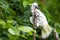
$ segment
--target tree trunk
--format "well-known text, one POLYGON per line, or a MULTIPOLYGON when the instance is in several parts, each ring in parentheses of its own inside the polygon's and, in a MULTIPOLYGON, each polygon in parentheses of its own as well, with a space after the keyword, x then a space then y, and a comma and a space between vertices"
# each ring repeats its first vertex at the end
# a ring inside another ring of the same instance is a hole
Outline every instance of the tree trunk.
MULTIPOLYGON (((34 30, 36 31, 36 26, 37 28, 36 23, 36 12, 34 8, 34 16, 33 20, 34 24, 33 27, 34 25, 34 30)), ((36 32, 33 33, 35 34, 33 35, 34 39, 35 40, 36 40, 36 32)))
POLYGON ((54 37, 55 40, 59 40, 59 37, 57 32, 56 29, 53 29, 54 37))

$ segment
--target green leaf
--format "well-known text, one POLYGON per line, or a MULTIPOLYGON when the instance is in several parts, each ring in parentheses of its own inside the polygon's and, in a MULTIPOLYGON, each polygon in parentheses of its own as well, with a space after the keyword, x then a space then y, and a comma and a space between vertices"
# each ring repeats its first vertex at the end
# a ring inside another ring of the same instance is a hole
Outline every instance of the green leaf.
POLYGON ((30 32, 34 30, 30 27, 22 26, 20 27, 18 27, 18 29, 24 32, 30 32))
POLYGON ((12 20, 7 20, 7 23, 12 23, 14 21, 12 20))
POLYGON ((6 23, 1 19, 0 18, 0 23, 1 25, 5 25, 6 23))
POLYGON ((8 31, 10 34, 15 35, 16 34, 13 29, 9 28, 8 31))
POLYGON ((27 1, 23 1, 23 3, 24 9, 28 4, 28 2, 27 1))
POLYGON ((12 27, 10 28, 8 28, 8 32, 13 35, 19 35, 20 30, 16 29, 18 28, 12 27))
POLYGON ((1 37, 0 40, 3 40, 1 37))
POLYGON ((9 4, 5 1, 0 1, 0 5, 1 3, 0 7, 1 7, 6 10, 9 9, 9 4))

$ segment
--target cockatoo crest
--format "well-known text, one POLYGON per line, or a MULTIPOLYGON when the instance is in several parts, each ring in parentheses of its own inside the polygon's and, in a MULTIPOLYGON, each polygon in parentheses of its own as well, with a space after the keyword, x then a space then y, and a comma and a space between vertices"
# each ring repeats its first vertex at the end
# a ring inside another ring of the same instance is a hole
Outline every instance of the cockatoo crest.
POLYGON ((38 4, 36 3, 32 3, 31 9, 35 9, 38 8, 38 4))

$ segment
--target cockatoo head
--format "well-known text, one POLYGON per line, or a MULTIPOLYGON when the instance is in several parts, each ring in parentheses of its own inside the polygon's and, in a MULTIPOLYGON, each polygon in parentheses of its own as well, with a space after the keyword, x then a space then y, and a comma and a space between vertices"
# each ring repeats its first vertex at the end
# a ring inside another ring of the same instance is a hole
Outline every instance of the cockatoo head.
POLYGON ((35 9, 38 8, 38 4, 36 3, 31 3, 33 4, 29 4, 31 5, 31 9, 35 9))

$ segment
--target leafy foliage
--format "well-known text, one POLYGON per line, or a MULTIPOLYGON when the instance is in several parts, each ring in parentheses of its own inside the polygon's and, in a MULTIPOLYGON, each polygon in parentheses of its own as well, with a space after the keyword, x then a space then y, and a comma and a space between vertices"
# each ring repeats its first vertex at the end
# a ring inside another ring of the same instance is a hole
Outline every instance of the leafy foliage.
MULTIPOLYGON (((33 29, 33 25, 30 23, 29 18, 31 15, 30 8, 31 7, 27 5, 34 2, 34 0, 0 0, 0 40, 33 40, 33 32, 35 32, 33 29)), ((48 0, 50 1, 46 0, 46 7, 44 6, 40 0, 36 0, 36 1, 39 5, 39 9, 43 10, 44 13, 47 18, 48 22, 50 25, 51 26, 54 28, 56 28, 58 32, 58 33, 60 37, 60 32, 59 34, 60 30, 60 18, 59 20, 60 15, 59 12, 60 14, 59 9, 60 7, 58 2, 60 1, 56 0, 55 2, 55 0, 51 1, 53 0, 48 0), (55 6, 58 5, 57 7, 55 6), (52 2, 54 1, 54 3, 52 2), (58 16, 58 17, 57 18, 57 16, 58 16), (55 19, 56 19, 56 20, 55 21, 55 19)), ((37 31, 36 36, 37 40, 40 40, 40 32, 39 34, 40 31, 38 27, 37 29, 36 33, 37 31)), ((49 40, 54 40, 54 39, 51 35, 48 40, 51 39, 49 40)))

